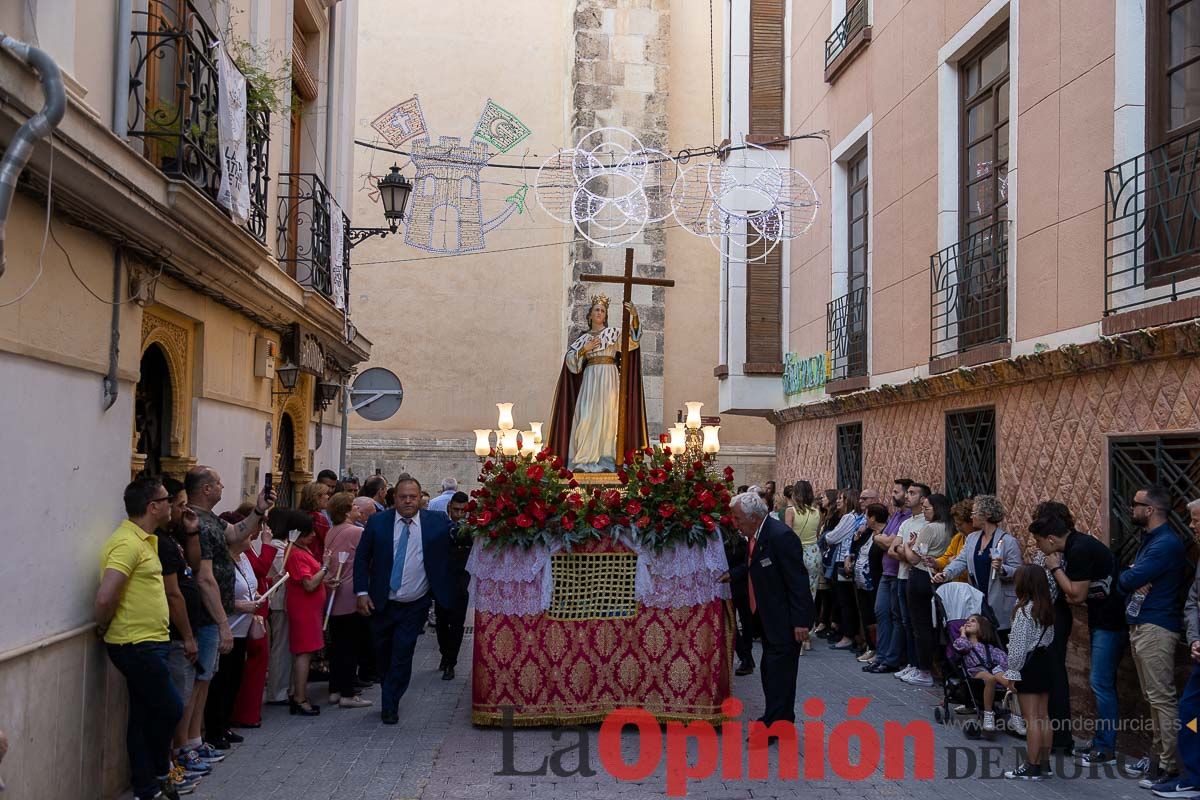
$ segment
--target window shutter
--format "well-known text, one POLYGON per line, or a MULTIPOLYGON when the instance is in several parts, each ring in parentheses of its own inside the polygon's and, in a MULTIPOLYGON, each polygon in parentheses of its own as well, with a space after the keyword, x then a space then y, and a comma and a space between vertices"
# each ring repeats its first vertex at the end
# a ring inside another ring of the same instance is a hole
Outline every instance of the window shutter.
MULTIPOLYGON (((763 253, 771 243, 763 240, 747 246, 747 265, 746 334, 746 364, 761 366, 782 364, 782 289, 781 285, 782 265, 782 245, 778 244, 763 258, 763 253)), ((758 236, 754 230, 747 230, 747 238, 758 236)))
POLYGON ((750 0, 750 36, 749 137, 768 140, 783 137, 785 133, 784 92, 784 79, 785 47, 784 30, 787 0, 750 0))

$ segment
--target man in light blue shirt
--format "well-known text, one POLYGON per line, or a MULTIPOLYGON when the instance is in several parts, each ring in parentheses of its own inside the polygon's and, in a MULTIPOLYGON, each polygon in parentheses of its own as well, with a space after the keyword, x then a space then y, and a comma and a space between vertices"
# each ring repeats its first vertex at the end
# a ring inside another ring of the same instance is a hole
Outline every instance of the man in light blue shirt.
POLYGON ((448 513, 448 506, 455 493, 458 491, 458 483, 455 477, 445 477, 441 483, 442 493, 436 497, 431 499, 428 506, 428 510, 448 513))

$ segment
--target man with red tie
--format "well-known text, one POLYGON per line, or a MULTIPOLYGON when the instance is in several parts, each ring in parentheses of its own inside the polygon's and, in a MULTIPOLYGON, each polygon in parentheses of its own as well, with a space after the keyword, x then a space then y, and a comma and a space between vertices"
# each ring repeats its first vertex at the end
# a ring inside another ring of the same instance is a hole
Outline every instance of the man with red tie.
POLYGON ((761 721, 767 725, 780 721, 794 722, 797 672, 801 644, 808 638, 814 615, 814 608, 800 540, 786 524, 769 516, 767 504, 756 492, 750 491, 731 498, 731 512, 734 525, 748 540, 748 559, 746 565, 731 565, 731 575, 744 571, 748 574, 751 611, 759 621, 763 643, 760 674, 765 698, 765 709, 761 721))

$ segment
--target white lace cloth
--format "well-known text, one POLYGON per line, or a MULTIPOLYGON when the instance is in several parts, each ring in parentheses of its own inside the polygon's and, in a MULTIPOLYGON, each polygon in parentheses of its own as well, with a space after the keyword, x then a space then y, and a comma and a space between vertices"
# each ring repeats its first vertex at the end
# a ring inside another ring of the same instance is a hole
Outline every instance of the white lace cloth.
MULTIPOLYGON (((678 608, 704 604, 716 599, 730 599, 729 585, 717 579, 729 569, 720 535, 710 536, 704 548, 675 545, 656 553, 637 544, 628 530, 619 535, 619 541, 637 554, 635 597, 644 606, 658 608, 678 608)), ((480 539, 474 543, 466 568, 471 575, 470 592, 475 608, 484 612, 520 616, 543 613, 550 608, 553 587, 550 556, 562 549, 561 542, 554 542, 550 547, 538 546, 525 550, 518 548, 485 548, 480 539)))

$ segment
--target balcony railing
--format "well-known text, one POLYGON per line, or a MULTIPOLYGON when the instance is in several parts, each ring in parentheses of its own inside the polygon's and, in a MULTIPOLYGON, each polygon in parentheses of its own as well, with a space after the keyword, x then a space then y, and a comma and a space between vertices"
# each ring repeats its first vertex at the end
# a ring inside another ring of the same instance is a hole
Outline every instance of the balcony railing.
MULTIPOLYGON (((218 137, 219 70, 210 46, 218 39, 190 1, 181 4, 151 1, 148 11, 134 12, 132 41, 128 135, 142 140, 143 153, 167 176, 189 182, 216 202, 221 180, 221 160, 218 137)), ((270 112, 260 108, 247 111, 247 171, 251 211, 246 227, 260 242, 266 242, 270 112)))
POLYGON ((1106 170, 1106 261, 1105 314, 1110 315, 1143 306, 1173 301, 1200 291, 1200 133, 1193 132, 1106 170))
POLYGON ((931 281, 932 285, 931 358, 935 359, 969 350, 980 345, 1008 341, 1007 253, 1008 249, 1007 220, 1002 220, 931 256, 931 281))
POLYGON ((309 173, 280 173, 278 190, 277 253, 281 267, 299 283, 314 290, 331 299, 333 290, 331 265, 332 257, 330 217, 332 205, 329 191, 317 175, 309 173))
POLYGON ((868 319, 867 296, 868 291, 866 286, 852 290, 847 294, 832 301, 827 306, 827 346, 830 356, 830 382, 867 375, 867 323, 868 319))
POLYGON ((839 58, 844 55, 848 58, 852 52, 870 40, 868 0, 852 0, 846 14, 825 41, 825 80, 830 82, 840 68, 839 58))

